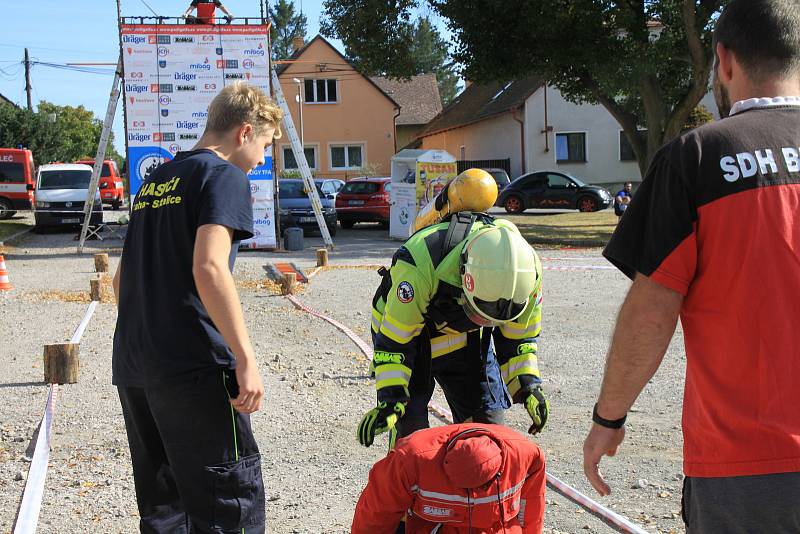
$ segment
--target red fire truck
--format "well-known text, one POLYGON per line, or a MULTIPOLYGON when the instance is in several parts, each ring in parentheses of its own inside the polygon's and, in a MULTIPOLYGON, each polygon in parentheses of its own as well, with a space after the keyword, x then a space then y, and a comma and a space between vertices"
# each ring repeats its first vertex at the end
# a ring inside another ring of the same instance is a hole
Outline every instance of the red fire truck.
POLYGON ((34 165, 32 151, 25 149, 0 148, 0 219, 7 219, 13 216, 17 210, 31 210, 34 205, 34 165))

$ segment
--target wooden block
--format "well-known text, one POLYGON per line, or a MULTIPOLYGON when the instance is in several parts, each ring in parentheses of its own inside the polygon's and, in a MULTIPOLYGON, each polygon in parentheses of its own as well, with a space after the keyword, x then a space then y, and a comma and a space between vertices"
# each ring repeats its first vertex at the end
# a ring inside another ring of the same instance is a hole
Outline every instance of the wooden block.
POLYGON ((316 262, 317 267, 324 267, 328 265, 328 250, 324 248, 322 249, 316 249, 316 258, 317 264, 316 262))
POLYGON ((45 345, 43 354, 44 364, 44 380, 46 383, 67 384, 77 383, 79 371, 79 344, 68 343, 60 344, 45 345))
POLYGON ((96 272, 101 273, 105 273, 109 271, 109 258, 107 253, 99 253, 94 255, 94 259, 96 272))
POLYGON ((282 280, 282 294, 284 295, 293 294, 295 286, 297 282, 297 277, 296 273, 284 273, 282 280))
POLYGON ((90 279, 90 297, 92 301, 102 301, 102 296, 101 279, 99 278, 90 279))

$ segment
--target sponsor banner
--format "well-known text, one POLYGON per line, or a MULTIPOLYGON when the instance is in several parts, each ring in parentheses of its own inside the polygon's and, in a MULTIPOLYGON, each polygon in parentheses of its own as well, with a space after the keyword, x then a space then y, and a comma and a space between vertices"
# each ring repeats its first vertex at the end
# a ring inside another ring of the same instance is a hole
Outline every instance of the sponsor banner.
POLYGON ((275 227, 274 198, 274 185, 272 171, 272 148, 270 147, 265 156, 265 164, 254 169, 249 175, 251 190, 251 199, 253 211, 254 227, 254 237, 241 243, 240 248, 256 249, 261 248, 275 248, 277 245, 275 227))
MULTIPOLYGON (((189 150, 195 146, 206 126, 208 105, 224 86, 237 81, 248 81, 269 93, 269 70, 268 38, 265 26, 223 25, 122 25, 122 41, 125 76, 124 87, 127 116, 126 132, 130 167, 130 192, 133 197, 152 170, 163 161, 171 159, 177 152, 189 150)), ((253 204, 257 236, 245 245, 249 248, 276 247, 271 156, 267 164, 250 174, 254 185, 253 204)))

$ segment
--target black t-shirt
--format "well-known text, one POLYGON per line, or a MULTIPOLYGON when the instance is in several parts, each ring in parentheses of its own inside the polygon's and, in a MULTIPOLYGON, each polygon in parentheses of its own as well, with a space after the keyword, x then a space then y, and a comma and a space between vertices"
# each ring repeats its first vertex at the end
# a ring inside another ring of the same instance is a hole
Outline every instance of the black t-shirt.
POLYGON ((214 368, 234 368, 235 360, 200 299, 192 274, 193 254, 197 229, 205 224, 218 224, 233 230, 233 244, 229 263, 232 272, 238 241, 252 237, 253 227, 249 182, 246 173, 208 150, 178 153, 173 160, 159 166, 142 186, 135 199, 122 257, 119 309, 113 349, 113 383, 117 385, 138 386, 156 385, 214 368))

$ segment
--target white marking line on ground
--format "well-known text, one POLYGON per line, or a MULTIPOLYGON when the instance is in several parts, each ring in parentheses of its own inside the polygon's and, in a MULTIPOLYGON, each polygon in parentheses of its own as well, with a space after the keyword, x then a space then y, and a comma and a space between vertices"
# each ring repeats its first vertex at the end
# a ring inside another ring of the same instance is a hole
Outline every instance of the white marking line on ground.
POLYGON ((567 266, 543 266, 543 270, 564 271, 572 271, 595 270, 616 270, 616 268, 612 266, 581 265, 571 265, 567 266))
MULTIPOLYGON (((47 472, 51 442, 51 433, 58 390, 58 384, 51 384, 43 417, 39 429, 37 440, 22 499, 15 523, 13 534, 34 534, 37 528, 47 472)), ((79 343, 86 328, 99 302, 93 300, 88 308, 84 317, 71 339, 71 343, 79 343)))
MULTIPOLYGON (((548 485, 555 491, 584 508, 615 530, 628 534, 649 534, 649 533, 613 511, 603 506, 574 488, 547 472, 546 476, 548 485)), ((309 307, 292 295, 286 295, 287 299, 296 307, 330 323, 347 335, 362 351, 367 358, 372 359, 372 348, 351 330, 335 320, 309 307)), ((436 414, 452 424, 452 415, 450 411, 431 402, 427 406, 436 414)))

